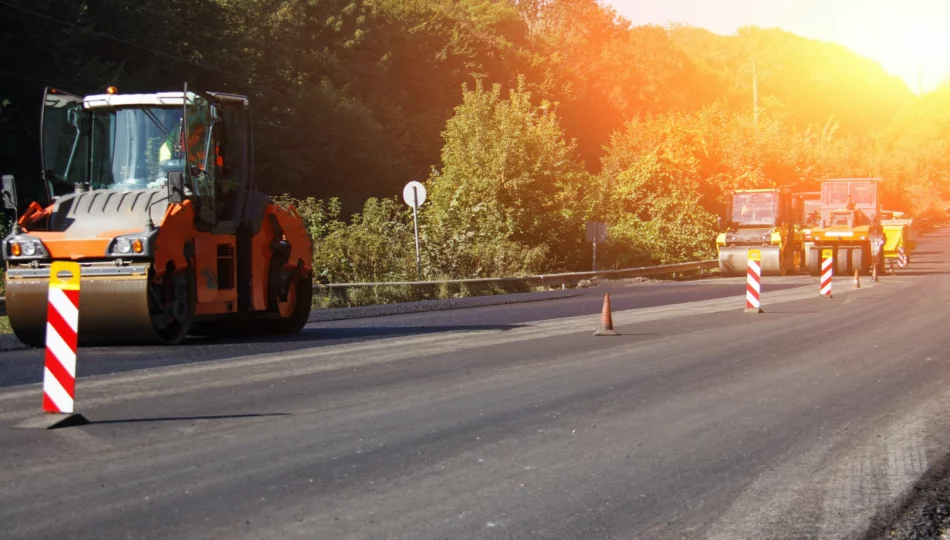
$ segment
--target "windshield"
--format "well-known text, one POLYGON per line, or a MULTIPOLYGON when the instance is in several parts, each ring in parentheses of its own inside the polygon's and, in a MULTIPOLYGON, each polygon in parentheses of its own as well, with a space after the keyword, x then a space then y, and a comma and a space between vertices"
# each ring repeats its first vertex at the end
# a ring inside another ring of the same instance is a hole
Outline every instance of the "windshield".
POLYGON ((827 205, 845 207, 851 202, 855 205, 872 206, 876 205, 876 187, 873 183, 867 182, 835 182, 833 183, 827 183, 822 186, 822 201, 827 205))
POLYGON ((167 173, 172 170, 182 170, 181 151, 181 109, 177 107, 136 107, 113 109, 99 109, 83 110, 80 103, 74 103, 55 114, 47 114, 44 120, 44 166, 55 195, 71 192, 74 185, 88 183, 92 189, 113 189, 124 190, 156 188, 165 184, 167 173))
POLYGON ((772 193, 739 193, 734 195, 733 204, 733 211, 732 222, 742 225, 774 225, 775 221, 776 207, 776 196, 772 193))
POLYGON ((849 185, 846 183, 830 183, 822 185, 822 200, 827 205, 845 205, 848 203, 849 193, 849 185))
POLYGON ((850 189, 852 200, 856 205, 874 205, 875 201, 875 185, 868 183, 854 183, 856 184, 851 184, 850 189))
POLYGON ((804 214, 805 224, 808 226, 816 226, 820 221, 820 215, 821 205, 820 201, 814 200, 806 200, 804 203, 804 214))

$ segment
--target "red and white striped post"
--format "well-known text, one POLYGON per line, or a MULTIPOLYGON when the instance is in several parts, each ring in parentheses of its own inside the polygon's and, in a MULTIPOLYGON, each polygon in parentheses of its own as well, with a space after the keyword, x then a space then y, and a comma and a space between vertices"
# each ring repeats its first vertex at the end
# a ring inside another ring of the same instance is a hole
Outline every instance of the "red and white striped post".
POLYGON ((822 259, 820 287, 820 295, 832 298, 833 260, 833 249, 822 249, 822 259))
POLYGON ((746 304, 745 313, 763 313, 760 303, 761 285, 761 254, 760 250, 750 249, 748 252, 747 269, 747 285, 746 304))
POLYGON ((45 336, 46 349, 44 370, 42 407, 44 414, 36 418, 27 420, 15 427, 36 428, 50 428, 85 424, 89 422, 81 415, 74 413, 77 353, 79 318, 80 278, 81 271, 79 263, 60 261, 51 265, 48 294, 47 322, 45 336))
POLYGON ((903 246, 898 246, 898 267, 902 268, 906 267, 908 262, 906 254, 903 246))

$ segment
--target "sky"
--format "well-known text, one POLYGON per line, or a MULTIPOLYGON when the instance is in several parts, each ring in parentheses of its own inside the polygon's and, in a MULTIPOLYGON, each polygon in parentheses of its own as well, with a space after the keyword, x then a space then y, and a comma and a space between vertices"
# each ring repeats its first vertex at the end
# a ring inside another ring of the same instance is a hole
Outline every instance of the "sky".
POLYGON ((767 28, 778 27, 802 36, 838 43, 878 62, 889 72, 902 78, 911 90, 918 93, 931 91, 950 75, 950 0, 658 0, 601 0, 611 6, 622 16, 637 25, 680 23, 708 29, 718 34, 734 34, 739 27, 749 25, 767 28))

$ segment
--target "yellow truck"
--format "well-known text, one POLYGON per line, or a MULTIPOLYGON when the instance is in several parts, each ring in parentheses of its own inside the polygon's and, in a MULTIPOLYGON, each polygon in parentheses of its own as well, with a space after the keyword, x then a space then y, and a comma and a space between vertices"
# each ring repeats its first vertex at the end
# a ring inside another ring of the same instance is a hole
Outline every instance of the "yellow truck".
POLYGON ((792 194, 786 188, 737 190, 733 192, 731 202, 727 208, 725 220, 720 219, 720 233, 716 239, 720 272, 726 276, 746 275, 749 249, 758 249, 761 253, 761 274, 772 276, 798 272, 802 263, 802 235, 796 216, 800 211, 794 207, 792 194))

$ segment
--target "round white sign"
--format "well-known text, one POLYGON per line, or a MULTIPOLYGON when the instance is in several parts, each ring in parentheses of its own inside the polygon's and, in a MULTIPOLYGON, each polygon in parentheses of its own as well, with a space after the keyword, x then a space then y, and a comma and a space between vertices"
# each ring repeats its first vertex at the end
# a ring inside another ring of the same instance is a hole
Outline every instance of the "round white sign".
POLYGON ((403 198, 407 205, 411 207, 416 205, 421 206, 424 202, 426 198, 426 190, 423 184, 417 181, 411 181, 404 186, 403 194, 403 198))

